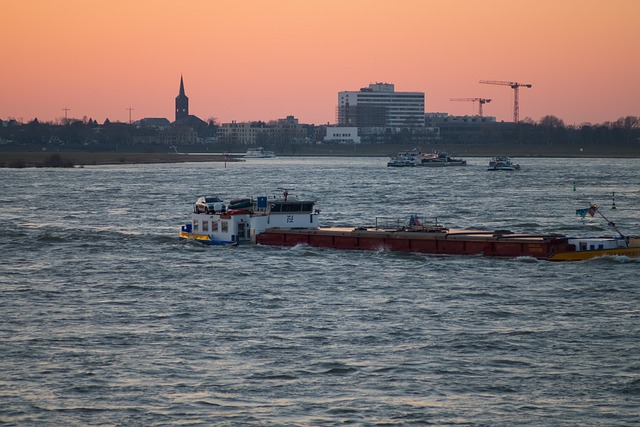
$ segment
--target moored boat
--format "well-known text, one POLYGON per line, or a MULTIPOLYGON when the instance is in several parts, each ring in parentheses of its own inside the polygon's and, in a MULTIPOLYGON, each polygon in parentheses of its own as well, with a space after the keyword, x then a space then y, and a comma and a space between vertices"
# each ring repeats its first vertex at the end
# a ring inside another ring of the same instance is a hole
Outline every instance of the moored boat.
POLYGON ((488 170, 491 171, 503 170, 508 171, 520 170, 520 165, 515 163, 508 157, 504 156, 494 157, 494 158, 490 160, 488 170))

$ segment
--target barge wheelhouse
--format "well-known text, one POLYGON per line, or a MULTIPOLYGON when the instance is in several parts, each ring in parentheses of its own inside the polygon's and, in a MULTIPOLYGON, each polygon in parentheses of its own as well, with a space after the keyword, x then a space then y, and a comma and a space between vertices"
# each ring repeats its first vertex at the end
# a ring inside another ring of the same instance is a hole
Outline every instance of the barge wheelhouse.
POLYGON ((319 212, 314 210, 315 201, 291 199, 286 191, 282 198, 262 196, 253 199, 242 199, 232 200, 228 208, 218 211, 203 213, 194 210, 190 223, 183 225, 180 234, 180 238, 195 240, 205 244, 214 245, 237 245, 243 243, 256 243, 256 236, 268 229, 314 229, 318 227, 317 217, 319 212))

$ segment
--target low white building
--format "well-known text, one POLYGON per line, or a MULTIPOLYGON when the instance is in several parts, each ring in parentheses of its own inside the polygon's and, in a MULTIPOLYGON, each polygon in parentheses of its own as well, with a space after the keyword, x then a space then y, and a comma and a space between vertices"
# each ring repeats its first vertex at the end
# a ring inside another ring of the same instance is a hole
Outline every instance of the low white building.
POLYGON ((358 127, 346 127, 330 126, 326 128, 326 135, 324 138, 324 142, 343 143, 350 143, 359 144, 361 143, 361 139, 358 133, 358 127))

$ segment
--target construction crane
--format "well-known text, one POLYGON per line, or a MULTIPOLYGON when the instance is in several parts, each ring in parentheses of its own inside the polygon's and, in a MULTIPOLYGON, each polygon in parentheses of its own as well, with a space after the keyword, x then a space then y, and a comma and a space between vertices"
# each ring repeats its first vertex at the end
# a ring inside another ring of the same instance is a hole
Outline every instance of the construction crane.
POLYGON ((502 81, 484 80, 480 80, 480 83, 487 84, 499 85, 503 85, 510 86, 514 91, 514 122, 517 123, 519 122, 519 88, 522 87, 531 88, 533 84, 524 84, 516 82, 502 81))
POLYGON ((483 118, 483 105, 486 103, 490 103, 492 99, 480 98, 451 98, 450 101, 460 101, 479 102, 479 116, 483 118))

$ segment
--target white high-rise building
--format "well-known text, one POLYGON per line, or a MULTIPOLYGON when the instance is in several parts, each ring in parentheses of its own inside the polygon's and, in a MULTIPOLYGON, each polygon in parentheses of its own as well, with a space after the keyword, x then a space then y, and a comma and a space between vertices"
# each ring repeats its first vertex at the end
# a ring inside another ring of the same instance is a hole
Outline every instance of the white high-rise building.
POLYGON ((390 127, 394 128, 419 127, 425 127, 425 92, 395 92, 394 84, 384 83, 376 83, 356 91, 347 91, 339 92, 338 99, 337 124, 341 126, 356 127, 390 127))

